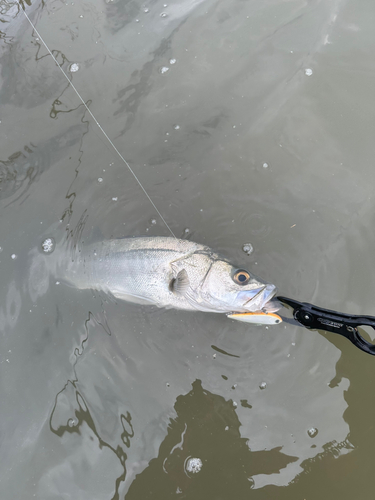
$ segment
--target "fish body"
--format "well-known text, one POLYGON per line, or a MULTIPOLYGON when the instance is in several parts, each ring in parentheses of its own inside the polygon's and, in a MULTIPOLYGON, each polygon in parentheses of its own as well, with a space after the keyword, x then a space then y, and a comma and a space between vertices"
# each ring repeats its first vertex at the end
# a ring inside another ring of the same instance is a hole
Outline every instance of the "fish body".
POLYGON ((153 304, 160 307, 223 313, 244 313, 265 310, 270 306, 270 301, 276 293, 276 287, 260 280, 249 272, 232 264, 208 247, 198 243, 166 237, 137 237, 109 240, 90 245, 79 252, 79 258, 59 266, 67 281, 78 288, 100 290, 110 294, 119 299, 142 304, 153 304))

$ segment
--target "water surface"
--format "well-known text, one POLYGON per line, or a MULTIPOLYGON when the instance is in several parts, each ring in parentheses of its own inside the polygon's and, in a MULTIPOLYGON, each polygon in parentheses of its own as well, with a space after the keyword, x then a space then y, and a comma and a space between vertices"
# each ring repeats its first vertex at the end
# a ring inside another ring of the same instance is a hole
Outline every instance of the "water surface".
POLYGON ((340 337, 286 325, 270 328, 242 324, 214 314, 166 311, 113 301, 102 294, 71 289, 45 271, 41 245, 46 236, 69 244, 73 254, 83 245, 101 238, 170 234, 126 166, 104 136, 40 40, 41 36, 96 118, 135 173, 176 236, 204 243, 277 285, 282 294, 346 312, 373 314, 374 182, 374 66, 373 3, 348 1, 180 1, 175 3, 97 0, 74 2, 32 0, 21 2, 40 36, 34 31, 16 1, 0 1, 1 5, 0 106, 0 285, 1 499, 17 499, 206 498, 305 499, 326 497, 373 499, 372 477, 375 405, 373 394, 374 360, 340 337), (241 249, 246 242, 255 248, 249 257, 241 249))

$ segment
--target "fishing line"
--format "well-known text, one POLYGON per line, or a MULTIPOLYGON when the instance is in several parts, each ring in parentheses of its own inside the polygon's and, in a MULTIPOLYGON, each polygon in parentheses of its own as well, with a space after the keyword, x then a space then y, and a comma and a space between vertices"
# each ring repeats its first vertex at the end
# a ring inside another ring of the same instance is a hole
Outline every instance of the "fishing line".
POLYGON ((20 0, 16 0, 19 7, 23 12, 26 18, 33 29, 58 67, 61 71, 66 79, 89 114, 98 127, 119 157, 129 170, 140 187, 159 216, 173 237, 177 239, 174 233, 162 215, 149 195, 139 179, 129 164, 116 147, 105 131, 89 108, 72 82, 64 70, 60 65, 55 57, 38 31, 35 26, 30 19, 26 12, 22 7, 19 1, 20 0))

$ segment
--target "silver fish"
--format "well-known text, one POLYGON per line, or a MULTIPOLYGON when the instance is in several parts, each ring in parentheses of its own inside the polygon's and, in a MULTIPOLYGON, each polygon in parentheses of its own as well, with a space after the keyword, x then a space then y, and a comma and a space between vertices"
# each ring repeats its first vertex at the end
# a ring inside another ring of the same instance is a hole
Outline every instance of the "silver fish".
POLYGON ((136 237, 134 238, 114 239, 91 245, 81 250, 79 258, 72 261, 60 262, 59 268, 68 282, 80 289, 92 289, 104 291, 119 299, 142 304, 152 304, 160 307, 221 313, 242 313, 260 311, 272 312, 279 308, 270 301, 276 293, 276 287, 260 280, 248 271, 234 266, 207 246, 189 241, 176 239, 169 237, 136 237))

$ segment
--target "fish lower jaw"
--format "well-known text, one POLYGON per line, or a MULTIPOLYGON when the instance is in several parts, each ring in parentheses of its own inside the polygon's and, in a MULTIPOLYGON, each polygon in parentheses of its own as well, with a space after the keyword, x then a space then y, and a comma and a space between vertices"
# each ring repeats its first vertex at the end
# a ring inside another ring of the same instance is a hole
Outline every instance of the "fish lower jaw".
POLYGON ((261 310, 263 312, 268 313, 272 313, 276 312, 280 310, 282 306, 280 302, 274 299, 270 299, 266 304, 264 304, 261 310))

